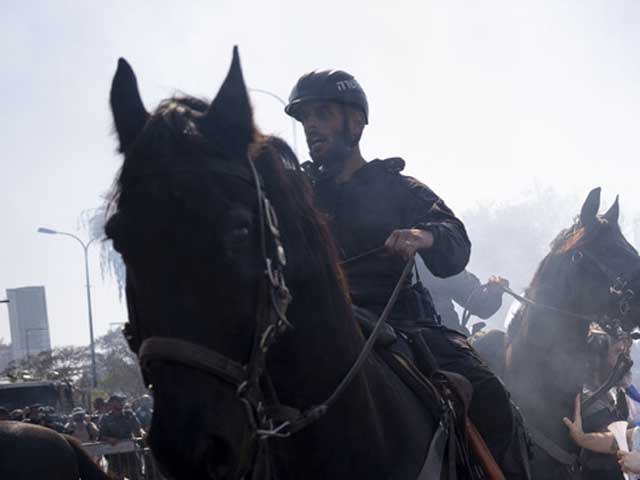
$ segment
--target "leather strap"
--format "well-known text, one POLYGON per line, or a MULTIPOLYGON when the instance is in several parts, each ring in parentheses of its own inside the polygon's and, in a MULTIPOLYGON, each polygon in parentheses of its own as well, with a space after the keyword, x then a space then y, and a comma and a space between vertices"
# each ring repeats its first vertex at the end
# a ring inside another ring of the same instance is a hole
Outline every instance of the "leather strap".
POLYGON ((200 346, 194 342, 190 342, 176 338, 160 337, 149 337, 142 342, 138 355, 143 368, 153 361, 169 361, 189 366, 209 373, 214 372, 221 378, 233 385, 237 386, 244 382, 247 376, 247 371, 242 365, 210 349, 200 346))
POLYGON ((535 427, 529 424, 527 428, 533 441, 549 455, 557 461, 563 464, 571 467, 576 465, 578 461, 578 456, 565 450, 535 427))
POLYGON ((444 458, 448 443, 449 435, 448 427, 445 424, 445 413, 439 424, 430 444, 426 457, 425 462, 416 480, 432 480, 441 478, 442 470, 442 466, 444 462, 444 458))

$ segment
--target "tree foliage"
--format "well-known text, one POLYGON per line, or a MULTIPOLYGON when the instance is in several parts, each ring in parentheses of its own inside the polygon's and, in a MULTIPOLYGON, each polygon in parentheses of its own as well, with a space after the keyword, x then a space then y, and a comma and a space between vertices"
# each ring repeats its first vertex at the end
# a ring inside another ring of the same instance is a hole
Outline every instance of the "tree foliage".
POLYGON ((136 355, 132 353, 121 331, 119 330, 114 330, 97 339, 97 345, 100 352, 100 361, 98 368, 99 387, 104 391, 122 393, 128 396, 139 396, 146 393, 136 355))
MULTIPOLYGON (((10 363, 8 367, 4 370, 3 375, 15 381, 24 380, 57 380, 67 383, 77 390, 86 390, 91 386, 92 374, 91 356, 89 347, 65 346, 42 352, 10 363)), ((122 333, 118 330, 114 330, 96 339, 96 367, 98 379, 98 389, 106 392, 119 393, 134 397, 139 396, 146 392, 135 355, 130 351, 122 333)))

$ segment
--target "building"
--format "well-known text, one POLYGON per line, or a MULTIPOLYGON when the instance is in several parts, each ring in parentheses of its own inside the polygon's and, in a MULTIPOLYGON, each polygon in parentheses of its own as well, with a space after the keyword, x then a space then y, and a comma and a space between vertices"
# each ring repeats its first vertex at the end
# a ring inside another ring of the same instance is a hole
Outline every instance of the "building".
POLYGON ((44 286, 33 286, 6 290, 7 294, 11 337, 11 355, 16 361, 41 352, 51 350, 51 344, 44 286))

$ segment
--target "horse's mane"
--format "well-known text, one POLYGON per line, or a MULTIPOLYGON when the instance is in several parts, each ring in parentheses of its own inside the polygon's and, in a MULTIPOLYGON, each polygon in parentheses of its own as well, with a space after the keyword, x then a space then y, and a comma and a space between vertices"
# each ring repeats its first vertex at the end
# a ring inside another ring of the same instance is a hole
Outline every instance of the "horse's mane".
MULTIPOLYGON (((542 260, 537 267, 533 277, 529 285, 525 290, 525 296, 531 299, 531 294, 541 286, 543 278, 550 265, 558 256, 571 250, 584 243, 586 230, 581 224, 578 217, 571 226, 560 231, 556 237, 550 243, 550 251, 542 260)), ((522 326, 526 309, 526 305, 523 304, 515 313, 507 329, 507 337, 510 341, 514 339, 522 326)))

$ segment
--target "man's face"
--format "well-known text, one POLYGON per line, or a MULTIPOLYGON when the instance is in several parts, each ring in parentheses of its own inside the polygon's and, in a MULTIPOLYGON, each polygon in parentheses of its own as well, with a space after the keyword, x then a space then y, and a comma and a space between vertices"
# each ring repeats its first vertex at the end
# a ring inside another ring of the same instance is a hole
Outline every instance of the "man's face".
POLYGON ((297 116, 303 126, 310 155, 313 161, 330 168, 343 163, 350 153, 351 148, 345 135, 345 123, 346 119, 341 105, 331 102, 307 102, 298 107, 297 116))
POLYGON ((111 404, 111 408, 113 412, 120 413, 123 411, 124 404, 123 401, 119 400, 113 400, 111 404))

